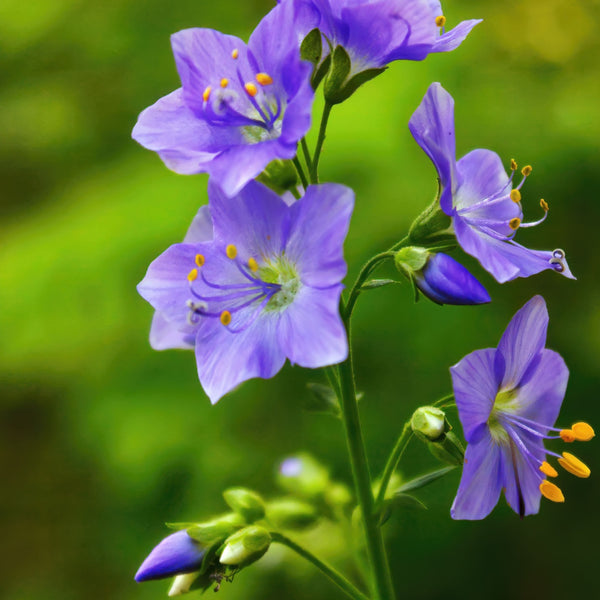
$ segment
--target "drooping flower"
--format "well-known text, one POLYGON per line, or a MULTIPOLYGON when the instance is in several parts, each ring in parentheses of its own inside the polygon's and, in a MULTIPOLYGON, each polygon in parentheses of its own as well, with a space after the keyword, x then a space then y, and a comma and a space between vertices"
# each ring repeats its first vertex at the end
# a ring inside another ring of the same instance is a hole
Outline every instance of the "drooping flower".
POLYGON ((351 74, 374 68, 380 68, 396 60, 422 60, 432 53, 452 51, 459 46, 479 20, 463 21, 450 31, 445 31, 446 20, 442 12, 441 3, 435 0, 312 0, 322 14, 319 28, 331 44, 343 46, 352 61, 351 74))
MULTIPOLYGON (((316 368, 344 361, 347 355, 347 337, 339 312, 339 303, 346 266, 343 256, 343 243, 348 229, 354 198, 351 189, 335 184, 309 186, 304 197, 290 205, 260 183, 251 182, 237 195, 229 199, 216 184, 209 182, 209 208, 214 234, 210 242, 188 235, 187 242, 173 245, 152 263, 137 290, 157 310, 151 340, 156 349, 195 347, 200 382, 213 403, 240 383, 253 377, 270 378, 280 370, 286 359, 303 367, 316 368)), ((205 231, 198 224, 193 231, 205 231)))
POLYGON ((521 189, 532 168, 528 165, 522 169, 523 179, 514 187, 513 179, 517 164, 511 160, 511 176, 507 175, 499 156, 490 150, 478 149, 472 151, 457 161, 455 157, 454 100, 439 83, 433 83, 429 88, 422 102, 410 119, 409 126, 412 135, 434 164, 438 173, 441 187, 440 206, 442 211, 452 218, 452 224, 458 242, 464 251, 473 256, 501 283, 520 277, 527 277, 547 269, 552 269, 570 278, 574 278, 567 264, 564 251, 557 249, 553 251, 530 250, 514 241, 516 231, 521 228, 534 226, 545 220, 549 205, 543 200, 539 201, 545 215, 537 222, 524 223, 521 202, 521 189))
POLYGON ((518 311, 509 324, 496 348, 474 351, 451 368, 454 393, 465 437, 468 443, 460 485, 451 510, 453 519, 477 520, 486 517, 496 504, 502 489, 510 506, 521 516, 538 513, 541 496, 556 502, 564 502, 562 491, 546 478, 559 475, 546 459, 548 455, 555 457, 563 468, 580 477, 589 477, 590 470, 570 452, 563 452, 562 456, 546 449, 543 440, 588 441, 595 434, 587 423, 577 423, 567 430, 554 427, 564 396, 569 374, 563 359, 558 353, 545 348, 548 317, 545 301, 541 296, 535 296, 518 311))
POLYGON ((302 36, 318 23, 318 14, 309 0, 291 0, 276 7, 264 17, 252 34, 247 45, 241 39, 209 29, 194 28, 181 31, 172 36, 172 46, 182 86, 142 112, 132 134, 133 138, 145 147, 156 152, 170 169, 181 174, 209 173, 229 197, 236 193, 275 159, 291 159, 295 156, 297 143, 309 129, 314 95, 310 81, 312 64, 301 61, 299 47, 302 36))
POLYGON ((157 545, 143 562, 135 576, 136 582, 167 578, 175 575, 191 573, 199 570, 206 550, 189 536, 185 530, 180 530, 166 537, 157 545))

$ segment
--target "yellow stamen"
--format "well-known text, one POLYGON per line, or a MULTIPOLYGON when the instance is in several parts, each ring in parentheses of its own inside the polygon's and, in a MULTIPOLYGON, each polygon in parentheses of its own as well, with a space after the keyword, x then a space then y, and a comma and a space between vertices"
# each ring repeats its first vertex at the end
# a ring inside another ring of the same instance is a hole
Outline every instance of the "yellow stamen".
POLYGON ((517 217, 515 217, 509 221, 509 227, 514 231, 516 231, 519 227, 521 223, 521 219, 517 217))
POLYGON ((540 471, 546 475, 550 477, 556 477, 558 476, 558 472, 546 461, 545 460, 539 468, 540 471))
POLYGON ((576 437, 573 431, 569 429, 562 429, 559 434, 562 440, 567 443, 570 443, 575 441, 576 437))
POLYGON ((245 89, 248 94, 249 95, 253 97, 258 93, 258 90, 256 86, 252 83, 246 83, 244 87, 245 87, 245 89))
POLYGON ((518 167, 518 165, 515 159, 511 159, 510 166, 510 167, 512 171, 516 171, 518 167))
POLYGON ((211 90, 211 86, 208 86, 204 91, 202 97, 204 102, 208 102, 208 101, 210 97, 211 90))
POLYGON ((589 468, 580 460, 572 454, 567 452, 563 452, 562 456, 565 458, 558 459, 559 464, 566 470, 572 474, 578 477, 582 478, 586 478, 590 476, 591 472, 589 468))
POLYGON ((225 326, 229 325, 230 324, 232 319, 231 314, 229 311, 225 310, 221 312, 220 318, 220 322, 225 326))
POLYGON ((198 267, 202 267, 205 263, 205 257, 201 254, 197 254, 195 258, 195 262, 198 267))
POLYGON ((264 86, 269 85, 273 83, 273 80, 271 76, 265 73, 260 72, 256 76, 256 81, 262 86, 264 86))
POLYGON ((231 55, 233 59, 237 59, 239 55, 239 53, 238 49, 234 49, 231 55))
POLYGON ((510 197, 512 201, 516 203, 520 202, 522 197, 520 191, 517 189, 513 189, 510 193, 510 197))
POLYGON ((540 491, 544 497, 554 502, 561 503, 565 501, 565 499, 563 494, 559 487, 552 483, 545 480, 541 482, 539 487, 540 491))
POLYGON ((220 82, 220 84, 221 88, 225 88, 228 86, 229 82, 230 81, 226 78, 222 78, 220 82))
POLYGON ((540 205, 545 212, 548 212, 549 208, 549 206, 547 202, 543 199, 540 199, 540 205))
POLYGON ((575 436, 576 441, 582 441, 586 442, 591 440, 595 435, 594 429, 588 424, 584 422, 579 422, 574 424, 571 428, 571 430, 575 436))
POLYGON ((192 282, 196 280, 198 276, 198 270, 194 268, 194 269, 191 270, 188 275, 187 278, 189 282, 192 282))
POLYGON ((521 171, 522 175, 526 177, 530 175, 532 171, 532 166, 528 165, 524 167, 523 168, 521 171))
POLYGON ((255 272, 258 271, 259 267, 257 262, 254 258, 250 257, 248 261, 248 265, 251 270, 251 271, 255 272))
POLYGON ((236 258, 237 254, 237 249, 235 245, 231 244, 229 244, 226 248, 226 254, 228 258, 232 259, 232 260, 236 258))
POLYGON ((436 26, 441 27, 445 26, 446 20, 445 16, 437 16, 435 20, 436 26))

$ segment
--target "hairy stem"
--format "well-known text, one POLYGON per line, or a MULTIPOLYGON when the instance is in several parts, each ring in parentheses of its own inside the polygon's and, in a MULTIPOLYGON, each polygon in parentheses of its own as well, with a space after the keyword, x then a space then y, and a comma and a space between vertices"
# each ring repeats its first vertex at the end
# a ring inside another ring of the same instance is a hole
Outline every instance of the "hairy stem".
POLYGON ((333 105, 327 102, 326 101, 323 112, 318 137, 311 165, 310 166, 310 175, 311 183, 316 184, 319 182, 318 171, 319 162, 321 153, 325 139, 328 121, 333 105))

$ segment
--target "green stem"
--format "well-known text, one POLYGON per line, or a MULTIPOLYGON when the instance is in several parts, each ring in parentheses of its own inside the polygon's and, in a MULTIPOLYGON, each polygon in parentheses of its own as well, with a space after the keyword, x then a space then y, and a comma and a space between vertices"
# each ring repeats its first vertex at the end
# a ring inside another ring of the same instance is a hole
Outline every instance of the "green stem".
POLYGON ((454 394, 449 394, 439 399, 431 405, 434 406, 439 406, 451 400, 454 400, 454 394))
MULTIPOLYGON (((373 588, 374 595, 377 600, 394 600, 393 586, 382 536, 374 510, 374 502, 371 485, 371 480, 360 423, 355 388, 351 352, 349 348, 349 357, 338 368, 341 393, 342 417, 344 424, 355 489, 362 514, 367 552, 372 576, 371 584, 373 588)), ((348 336, 350 340, 349 324, 347 323, 348 336)))
POLYGON ((310 169, 311 183, 316 184, 319 182, 318 173, 318 167, 323 144, 325 140, 328 121, 333 105, 326 101, 324 106, 317 142, 310 169))
POLYGON ((278 532, 270 532, 273 541, 286 546, 311 563, 333 582, 351 598, 355 600, 369 600, 367 596, 360 591, 347 579, 336 570, 290 539, 278 532))
POLYGON ((308 181, 301 164, 297 156, 296 155, 293 159, 293 163, 297 171, 300 178, 302 184, 305 189, 308 185, 308 181))
POLYGON ((410 421, 407 421, 404 426, 402 432, 397 441, 393 450, 388 459, 381 477, 380 486, 375 505, 377 511, 381 509, 390 480, 412 436, 412 431, 410 425, 410 421))
POLYGON ((310 172, 312 168, 312 157, 311 157, 307 142, 305 136, 301 141, 301 145, 305 161, 308 169, 310 174, 310 172))

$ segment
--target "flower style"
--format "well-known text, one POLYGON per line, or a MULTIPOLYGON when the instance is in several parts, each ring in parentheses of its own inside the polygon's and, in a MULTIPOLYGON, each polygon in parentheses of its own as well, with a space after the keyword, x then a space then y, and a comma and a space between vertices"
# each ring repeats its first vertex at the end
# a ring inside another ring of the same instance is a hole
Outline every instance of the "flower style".
POLYGON ((290 159, 295 156, 297 143, 309 129, 314 92, 310 83, 312 64, 301 61, 299 47, 302 36, 318 23, 318 13, 308 0, 291 0, 274 8, 259 24, 246 44, 238 38, 209 29, 194 28, 181 31, 172 36, 172 46, 182 87, 164 97, 141 113, 132 134, 133 138, 145 147, 158 153, 168 168, 180 174, 209 173, 229 197, 235 194, 275 159, 290 159), (297 23, 305 24, 306 32, 297 23))
POLYGON ((509 324, 496 349, 476 350, 451 368, 454 394, 465 436, 468 443, 460 485, 451 510, 452 518, 475 520, 484 518, 492 511, 503 489, 510 507, 521 516, 538 513, 541 495, 555 502, 564 502, 564 497, 559 487, 546 479, 559 474, 546 460, 547 454, 556 457, 563 468, 579 477, 588 477, 591 471, 571 453, 563 452, 562 456, 545 449, 543 439, 561 439, 566 442, 590 440, 595 433, 587 423, 577 423, 569 429, 560 429, 553 426, 559 412, 566 389, 569 373, 561 356, 545 347, 548 317, 545 301, 541 296, 535 296, 518 311, 509 324))
POLYGON ((339 303, 346 266, 343 256, 343 246, 353 207, 354 197, 351 189, 335 184, 309 186, 304 197, 290 205, 260 183, 252 182, 230 200, 217 185, 209 183, 209 210, 213 228, 212 237, 206 227, 206 210, 197 217, 184 243, 173 245, 152 263, 137 290, 156 310, 151 333, 151 344, 157 349, 195 347, 200 382, 213 404, 240 383, 253 377, 270 378, 280 370, 286 359, 303 367, 316 368, 344 361, 348 353, 346 332, 339 314, 339 303))
POLYGON ((170 577, 176 575, 196 572, 200 567, 206 550, 189 536, 184 529, 168 536, 157 545, 143 562, 135 576, 135 580, 139 582, 170 577))
POLYGON ((433 83, 429 88, 422 102, 410 119, 409 126, 412 135, 434 164, 438 173, 441 187, 440 206, 442 211, 451 218, 456 237, 463 250, 478 259, 482 266, 501 283, 520 277, 527 277, 547 269, 552 269, 574 280, 562 250, 546 251, 530 250, 514 241, 515 232, 520 228, 535 226, 545 220, 549 205, 543 200, 539 201, 545 215, 538 222, 524 223, 521 202, 521 189, 532 169, 529 165, 522 169, 523 178, 517 186, 513 188, 513 180, 517 165, 511 160, 511 176, 507 176, 506 172, 498 155, 490 150, 476 149, 455 161, 454 100, 439 83, 433 83))
POLYGON ((470 32, 481 20, 470 20, 462 22, 449 32, 444 31, 446 20, 442 12, 441 3, 435 0, 312 0, 322 14, 319 28, 332 45, 341 45, 348 53, 352 61, 351 75, 369 69, 382 67, 395 60, 423 60, 431 53, 451 51, 458 47, 470 32))

